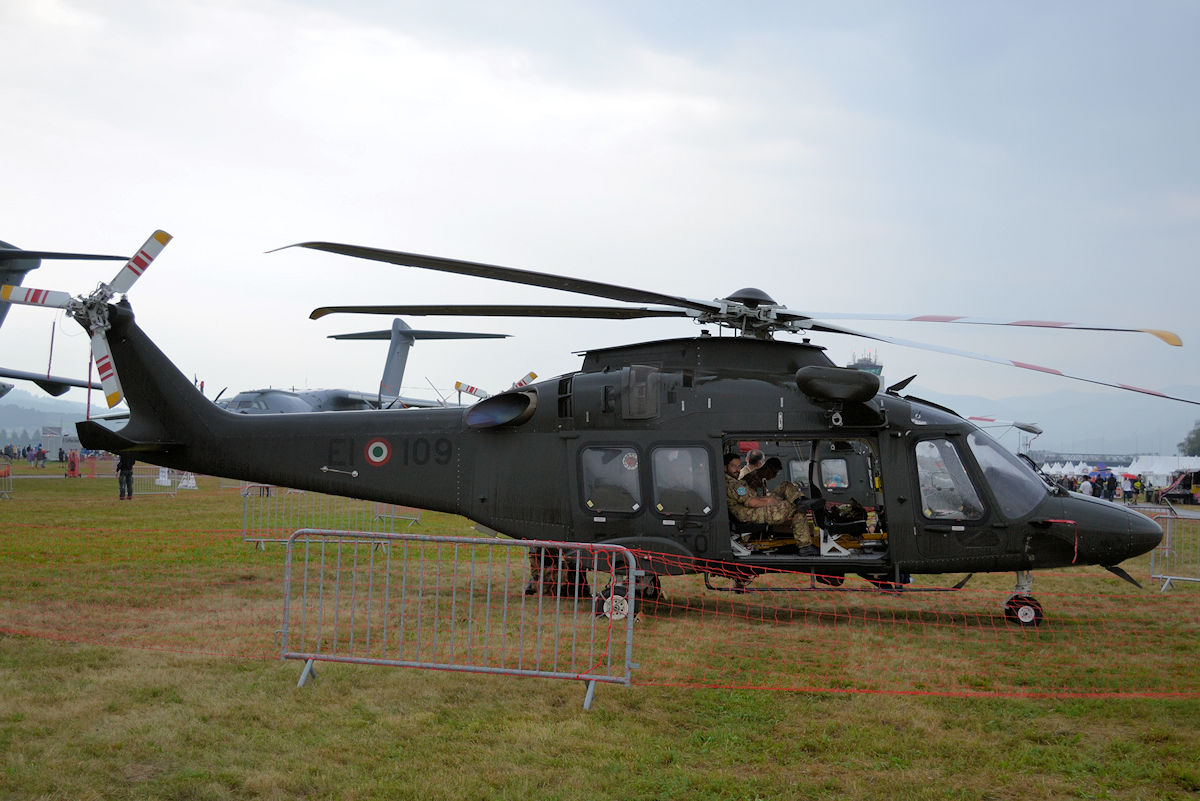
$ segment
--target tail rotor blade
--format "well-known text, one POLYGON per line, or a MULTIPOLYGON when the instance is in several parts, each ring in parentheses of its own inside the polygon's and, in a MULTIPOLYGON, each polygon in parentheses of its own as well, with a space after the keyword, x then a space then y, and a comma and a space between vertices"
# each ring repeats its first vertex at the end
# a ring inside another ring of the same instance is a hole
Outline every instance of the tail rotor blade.
POLYGON ((140 276, 148 269, 150 265, 172 238, 169 234, 161 230, 156 230, 142 247, 120 270, 109 285, 110 291, 114 293, 127 293, 140 276))
POLYGON ((458 392, 462 392, 484 399, 490 397, 489 393, 479 388, 460 381, 456 381, 455 388, 458 392))
POLYGON ((104 331, 95 331, 92 335, 91 342, 94 361, 101 381, 107 404, 111 408, 117 405, 123 398, 123 391, 113 363, 111 354, 104 331))
POLYGON ((69 293, 60 291, 39 289, 12 285, 0 286, 0 301, 21 305, 46 306, 58 308, 66 308, 73 298, 69 293))

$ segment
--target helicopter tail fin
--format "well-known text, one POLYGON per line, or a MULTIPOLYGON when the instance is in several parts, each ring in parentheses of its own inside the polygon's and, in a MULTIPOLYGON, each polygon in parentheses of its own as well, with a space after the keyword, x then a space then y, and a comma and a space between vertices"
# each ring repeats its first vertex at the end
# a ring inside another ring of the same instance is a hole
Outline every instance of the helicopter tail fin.
POLYGON ((187 442, 200 440, 222 412, 196 388, 134 322, 134 315, 126 299, 109 307, 110 330, 107 337, 115 370, 120 374, 124 398, 130 410, 130 420, 117 431, 95 421, 78 422, 77 429, 82 447, 113 452, 131 451, 148 455, 152 453, 169 460, 170 455, 185 450, 187 442))

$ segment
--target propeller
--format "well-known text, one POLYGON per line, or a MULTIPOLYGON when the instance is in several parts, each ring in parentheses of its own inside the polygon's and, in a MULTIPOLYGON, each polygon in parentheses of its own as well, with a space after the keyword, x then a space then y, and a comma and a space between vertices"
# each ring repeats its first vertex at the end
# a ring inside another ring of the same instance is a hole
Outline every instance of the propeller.
POLYGON ((1150 389, 1074 374, 1055 368, 909 340, 863 332, 826 321, 831 320, 888 320, 1147 333, 1170 345, 1181 345, 1181 340, 1174 332, 1147 328, 1123 328, 1054 321, 1020 320, 944 315, 886 315, 801 312, 787 309, 761 290, 751 287, 738 290, 726 298, 704 301, 582 279, 461 260, 329 242, 308 242, 286 247, 300 247, 388 263, 573 292, 628 303, 657 305, 653 307, 446 305, 418 306, 342 306, 317 308, 310 316, 314 319, 333 313, 373 313, 425 315, 575 317, 613 319, 632 319, 644 317, 690 317, 702 324, 713 323, 734 329, 744 336, 766 339, 778 332, 814 332, 843 334, 913 348, 990 362, 1198 405, 1200 401, 1173 396, 1150 389))
POLYGON ((73 297, 70 293, 9 285, 0 286, 0 299, 19 305, 45 306, 63 309, 89 330, 93 358, 108 406, 113 407, 123 399, 123 391, 112 358, 106 335, 109 328, 108 315, 108 303, 117 295, 127 293, 171 239, 169 234, 160 230, 154 232, 141 248, 121 268, 111 282, 100 284, 90 295, 73 297))

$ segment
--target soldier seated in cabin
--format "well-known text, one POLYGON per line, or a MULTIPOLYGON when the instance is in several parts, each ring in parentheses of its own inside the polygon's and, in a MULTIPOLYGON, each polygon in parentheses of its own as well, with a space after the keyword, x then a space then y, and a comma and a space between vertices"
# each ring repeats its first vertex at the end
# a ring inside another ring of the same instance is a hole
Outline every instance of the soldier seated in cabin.
MULTIPOLYGON (((740 458, 735 454, 726 454, 725 465, 728 507, 732 516, 739 522, 765 525, 768 529, 774 527, 788 527, 802 553, 811 547, 815 548, 813 533, 804 510, 793 501, 789 501, 778 495, 766 492, 762 495, 743 478, 739 478, 740 469, 740 458)), ((765 477, 762 483, 765 489, 765 477)))
POLYGON ((743 479, 759 497, 766 497, 772 495, 794 505, 799 501, 804 501, 804 494, 795 483, 787 480, 782 481, 773 489, 768 489, 767 483, 774 480, 782 471, 782 463, 778 457, 771 457, 763 462, 758 468, 748 473, 743 472, 743 479))

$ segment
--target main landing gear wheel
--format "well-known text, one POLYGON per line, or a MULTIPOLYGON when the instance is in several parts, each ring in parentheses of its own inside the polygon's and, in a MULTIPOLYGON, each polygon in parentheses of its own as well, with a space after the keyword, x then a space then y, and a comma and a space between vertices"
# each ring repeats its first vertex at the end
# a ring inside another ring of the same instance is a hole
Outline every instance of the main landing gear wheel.
POLYGON ((621 621, 627 619, 630 609, 630 603, 627 597, 628 589, 622 585, 605 589, 596 597, 596 615, 614 621, 621 621))
POLYGON ((638 586, 638 599, 643 601, 656 602, 662 598, 662 590, 658 575, 654 573, 649 573, 644 581, 639 581, 638 586))
POLYGON ((1041 623, 1044 617, 1043 609, 1038 601, 1031 596, 1013 595, 1005 602, 1004 609, 1005 616, 1008 621, 1023 627, 1036 627, 1041 623))

